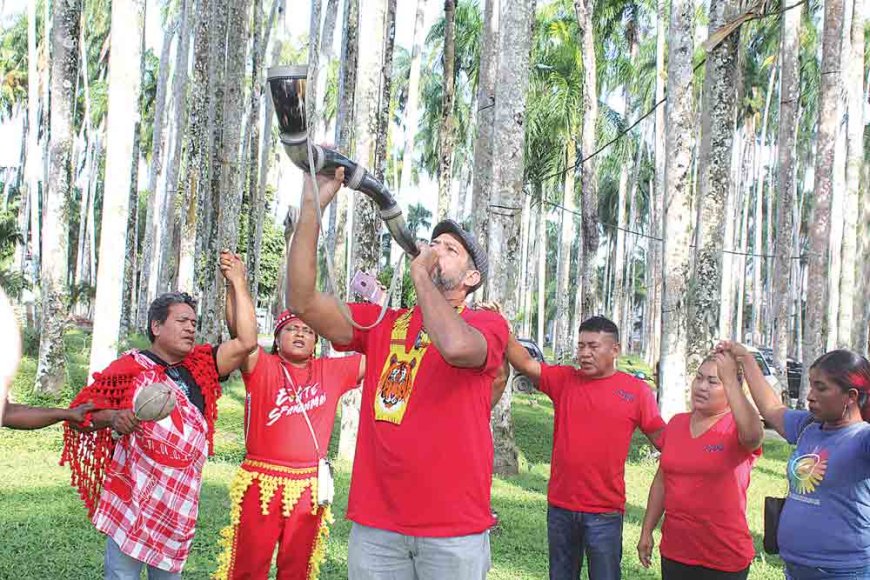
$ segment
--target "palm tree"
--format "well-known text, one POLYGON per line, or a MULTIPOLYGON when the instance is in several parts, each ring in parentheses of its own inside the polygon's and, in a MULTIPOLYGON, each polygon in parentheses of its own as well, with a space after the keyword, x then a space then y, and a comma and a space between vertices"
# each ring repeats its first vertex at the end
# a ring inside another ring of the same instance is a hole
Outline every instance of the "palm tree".
MULTIPOLYGON (((599 240, 598 227, 598 212, 596 163, 594 158, 590 158, 596 147, 596 127, 598 115, 598 96, 596 70, 595 34, 593 28, 594 0, 574 0, 574 6, 580 34, 580 41, 584 75, 583 112, 580 158, 583 165, 581 173, 581 266, 578 278, 575 306, 575 320, 579 321, 591 315, 595 299, 594 276, 594 258, 597 252, 599 240)), ((574 324, 572 328, 577 328, 580 324, 574 324)))
MULTIPOLYGON (((535 0, 516 0, 501 6, 499 56, 493 129, 493 151, 498 151, 500 160, 493 174, 494 185, 493 202, 501 207, 521 207, 524 181, 523 176, 524 129, 523 120, 525 112, 532 24, 535 12, 535 0)), ((519 304, 516 298, 520 254, 520 214, 504 212, 491 215, 489 226, 489 248, 501 248, 503 259, 492 262, 488 284, 488 298, 502 304, 504 316, 511 322, 516 321, 519 304)), ((515 474, 518 470, 518 452, 514 442, 510 406, 510 389, 507 389, 493 411, 492 424, 495 447, 494 472, 502 474, 515 474)))
POLYGON ((857 264, 861 264, 858 242, 859 237, 858 220, 862 193, 866 195, 867 185, 865 184, 862 192, 861 175, 864 151, 864 124, 863 97, 865 93, 864 81, 864 12, 865 2, 861 0, 851 0, 852 14, 850 32, 844 40, 848 47, 845 78, 852 80, 844 84, 847 96, 847 151, 845 181, 845 230, 843 235, 842 260, 842 273, 839 286, 840 302, 838 327, 839 347, 860 343, 859 333, 854 332, 856 319, 860 323, 863 317, 855 315, 861 313, 866 297, 854 292, 858 274, 857 264))
MULTIPOLYGON (((493 124, 495 99, 496 77, 498 66, 499 18, 500 0, 493 0, 485 2, 485 9, 479 63, 479 81, 476 97, 477 109, 474 121, 477 133, 473 148, 474 175, 472 197, 472 217, 473 229, 478 232, 485 232, 489 230, 489 212, 494 184, 492 180, 493 162, 493 124)), ((485 250, 489 247, 487 236, 479 236, 485 250)), ((485 297, 486 288, 483 292, 485 297)))
MULTIPOLYGON (((79 62, 79 28, 82 0, 72 0, 54 8, 52 32, 52 91, 50 151, 47 190, 44 200, 42 227, 41 297, 42 301, 42 323, 35 392, 57 396, 65 380, 65 364, 63 342, 66 313, 65 297, 68 270, 67 255, 68 240, 65 207, 71 188, 72 137, 76 79, 79 62)), ((129 190, 124 190, 126 196, 129 190)))
POLYGON ((114 0, 112 4, 112 42, 109 67, 109 96, 107 126, 106 186, 103 203, 94 326, 90 360, 90 374, 103 369, 116 357, 122 304, 128 298, 123 295, 125 258, 127 254, 126 240, 131 188, 135 188, 131 174, 131 166, 138 163, 138 155, 134 156, 134 135, 138 122, 138 111, 130 115, 129 103, 139 103, 140 85, 139 64, 141 60, 142 40, 144 33, 144 0, 114 0))
POLYGON ((439 129, 438 202, 437 219, 444 220, 448 214, 452 176, 452 151, 454 127, 453 110, 453 103, 455 96, 455 16, 456 7, 455 0, 445 0, 444 7, 444 38, 442 59, 443 81, 441 116, 441 121, 439 129))
MULTIPOLYGON (((426 0, 417 0, 413 44, 409 63, 407 97, 404 108, 404 129, 402 163, 401 175, 398 190, 399 194, 406 192, 411 185, 414 145, 414 136, 418 129, 419 115, 420 81, 421 76, 423 29, 426 0)), ((404 77, 395 76, 396 80, 404 77)))
POLYGON ((533 52, 534 66, 532 73, 528 133, 530 141, 545 144, 537 151, 550 157, 545 161, 540 158, 529 161, 557 168, 564 177, 561 204, 565 209, 560 212, 561 225, 559 238, 556 277, 556 311, 554 323, 553 340, 557 361, 569 357, 572 350, 570 328, 570 293, 568 289, 573 241, 575 197, 575 169, 577 154, 577 136, 580 127, 583 92, 582 59, 577 42, 578 31, 569 3, 562 2, 544 7, 538 17, 533 52))
POLYGON ((185 138, 187 145, 184 150, 186 173, 179 184, 181 209, 179 249, 176 288, 186 291, 194 291, 194 261, 196 253, 196 243, 200 235, 198 231, 203 227, 199 207, 207 202, 207 189, 209 170, 207 145, 209 124, 208 113, 211 101, 211 93, 209 83, 209 24, 212 0, 197 0, 194 12, 196 16, 192 82, 189 100, 191 104, 185 138))
POLYGON ((181 24, 181 20, 186 17, 185 9, 190 0, 184 0, 179 8, 179 13, 171 16, 172 20, 167 22, 162 42, 155 104, 151 162, 149 170, 147 208, 146 206, 145 232, 142 248, 142 265, 140 275, 140 291, 137 300, 136 323, 140 327, 146 322, 147 306, 157 293, 150 291, 156 287, 157 271, 159 264, 159 250, 163 237, 167 232, 162 229, 163 223, 161 212, 164 206, 163 196, 167 194, 165 186, 158 191, 158 180, 164 177, 164 149, 168 142, 164 137, 164 128, 166 124, 171 47, 175 36, 181 24))
POLYGON ((431 227, 431 221, 432 213, 423 205, 419 203, 408 206, 407 224, 410 231, 416 238, 420 229, 427 229, 431 227))
MULTIPOLYGON (((827 279, 829 262, 828 246, 831 226, 831 199, 833 190, 834 152, 839 121, 837 113, 840 90, 841 49, 844 0, 828 0, 824 6, 824 16, 818 126, 816 147, 813 215, 810 224, 810 246, 809 267, 806 292, 811 299, 807 300, 803 353, 805 370, 823 351, 826 340, 825 323, 828 289, 827 279)), ((800 391, 799 405, 804 406, 809 387, 808 377, 805 372, 800 391)))
MULTIPOLYGON (((725 209, 731 182, 731 160, 733 143, 738 69, 737 64, 737 49, 739 34, 731 33, 707 53, 703 92, 703 109, 699 155, 699 222, 688 305, 688 353, 691 365, 699 364, 718 332, 719 299, 721 287, 722 265, 721 241, 724 235, 725 209)), ((708 35, 713 35, 717 30, 736 16, 740 9, 740 3, 734 0, 715 0, 710 3, 708 35)))
MULTIPOLYGON (((355 158, 366 167, 374 168, 376 164, 375 148, 380 126, 379 88, 384 56, 385 27, 387 0, 362 0, 359 7, 358 43, 360 47, 365 46, 366 50, 359 51, 355 93, 354 133, 355 137, 355 158)), ((351 196, 349 214, 352 220, 352 244, 349 254, 351 267, 366 271, 375 271, 380 258, 379 229, 380 223, 372 202, 363 196, 351 196)), ((342 424, 339 451, 340 456, 352 461, 355 449, 356 433, 359 417, 359 396, 353 395, 344 399, 342 405, 342 424)))
POLYGON ((788 385, 786 358, 793 353, 789 317, 789 288, 792 278, 791 242, 793 227, 793 209, 796 193, 795 143, 797 135, 797 124, 799 80, 799 39, 803 7, 799 6, 783 14, 781 28, 780 67, 781 72, 780 89, 779 122, 777 142, 778 159, 777 168, 777 193, 775 257, 773 267, 772 309, 774 322, 773 347, 781 384, 788 385))
POLYGON ((661 387, 660 404, 662 415, 667 418, 686 409, 685 391, 687 383, 686 367, 687 337, 687 313, 683 299, 689 276, 691 229, 690 190, 693 125, 692 105, 693 91, 692 61, 694 30, 694 3, 684 0, 673 0, 669 33, 667 124, 664 202, 663 259, 663 274, 661 364, 659 379, 661 387))

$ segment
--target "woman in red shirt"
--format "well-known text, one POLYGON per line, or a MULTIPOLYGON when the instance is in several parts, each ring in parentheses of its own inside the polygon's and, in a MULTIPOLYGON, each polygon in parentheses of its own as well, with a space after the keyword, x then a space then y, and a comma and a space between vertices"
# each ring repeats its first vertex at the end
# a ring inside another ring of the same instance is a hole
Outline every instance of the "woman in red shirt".
POLYGON ((746 499, 751 469, 761 450, 764 432, 759 416, 742 390, 742 381, 735 358, 730 353, 718 352, 706 359, 699 367, 691 387, 692 412, 673 416, 663 432, 660 466, 651 487, 638 550, 641 563, 649 568, 654 544, 652 533, 664 513, 661 547, 663 580, 693 580, 746 579, 754 552, 753 544, 746 519, 746 499))

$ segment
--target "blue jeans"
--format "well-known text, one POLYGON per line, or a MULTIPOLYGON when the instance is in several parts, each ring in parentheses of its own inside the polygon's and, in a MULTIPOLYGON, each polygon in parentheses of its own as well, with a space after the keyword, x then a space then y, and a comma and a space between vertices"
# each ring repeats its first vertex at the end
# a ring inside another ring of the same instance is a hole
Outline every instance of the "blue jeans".
POLYGON ((489 532, 456 537, 419 537, 406 535, 353 523, 348 544, 348 580, 484 580, 490 567, 490 545, 489 532))
POLYGON ((576 512, 549 505, 548 510, 548 528, 550 580, 578 580, 585 556, 589 559, 589 580, 621 580, 621 570, 623 514, 619 512, 599 513, 576 512))
POLYGON ((147 566, 147 580, 181 580, 181 573, 172 573, 146 564, 129 556, 121 551, 117 543, 111 538, 107 537, 104 565, 105 569, 105 580, 139 580, 143 566, 147 566))
POLYGON ((785 576, 787 580, 823 580, 827 579, 846 580, 870 580, 870 566, 862 566, 855 568, 830 568, 800 565, 792 563, 785 562, 785 576))

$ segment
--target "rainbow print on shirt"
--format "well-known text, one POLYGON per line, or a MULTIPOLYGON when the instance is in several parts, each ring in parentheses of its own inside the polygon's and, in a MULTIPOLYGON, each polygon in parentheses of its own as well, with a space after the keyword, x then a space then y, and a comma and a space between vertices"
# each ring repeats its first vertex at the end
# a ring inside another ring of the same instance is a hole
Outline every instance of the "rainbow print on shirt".
POLYGON ((809 494, 815 492, 823 480, 827 469, 829 454, 827 450, 816 447, 812 452, 801 455, 795 454, 790 460, 788 466, 788 476, 792 487, 794 491, 800 494, 809 494))

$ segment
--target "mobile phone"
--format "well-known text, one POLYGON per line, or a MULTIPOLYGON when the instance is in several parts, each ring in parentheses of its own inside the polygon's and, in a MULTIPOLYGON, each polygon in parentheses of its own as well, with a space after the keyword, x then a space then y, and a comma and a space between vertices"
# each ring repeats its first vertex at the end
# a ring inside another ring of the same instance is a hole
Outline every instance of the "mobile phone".
POLYGON ((371 303, 382 304, 385 297, 385 293, 374 276, 362 271, 357 271, 351 281, 351 289, 371 303))

